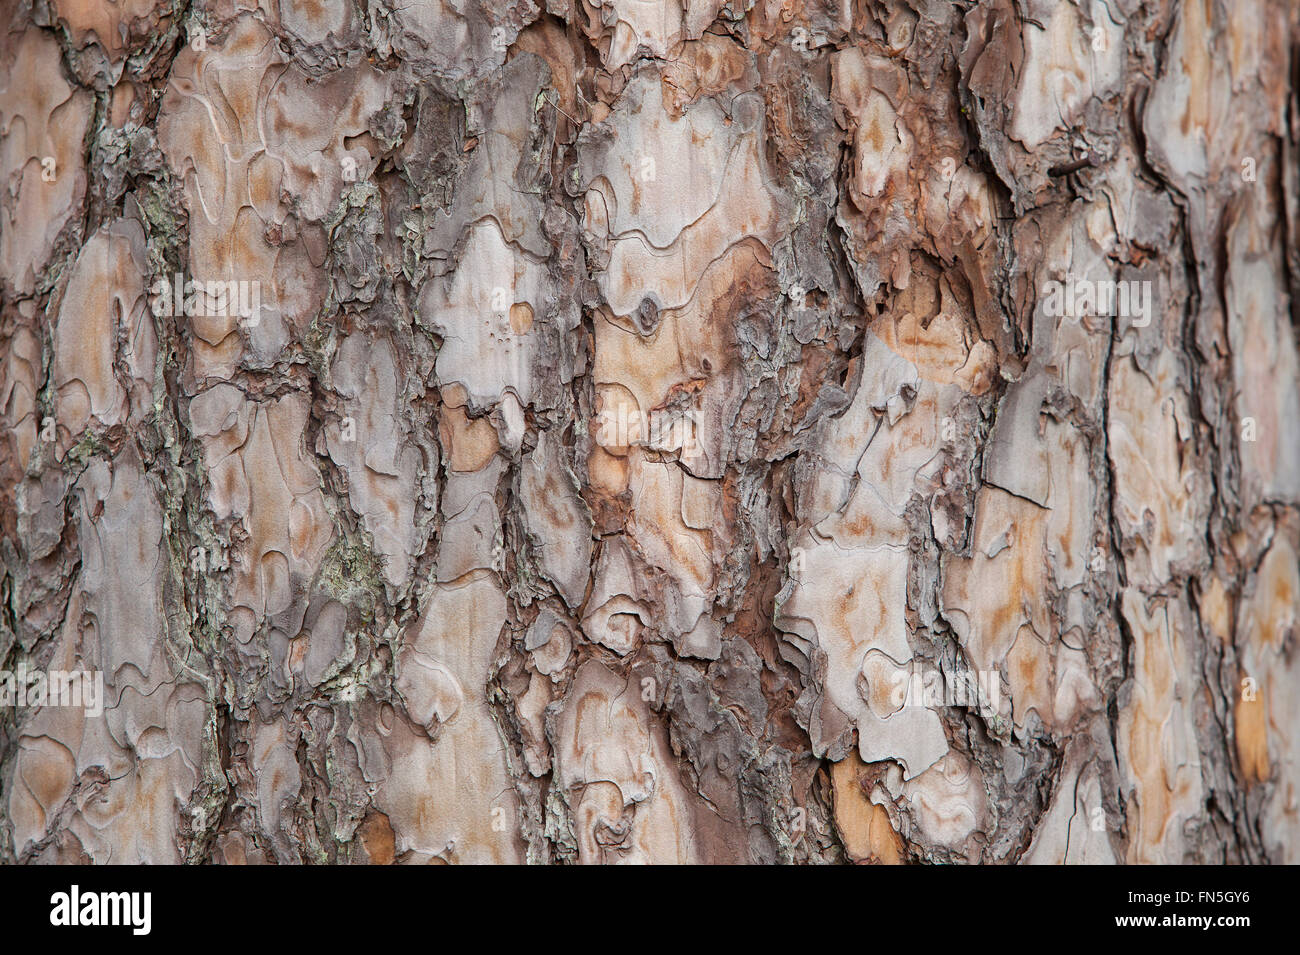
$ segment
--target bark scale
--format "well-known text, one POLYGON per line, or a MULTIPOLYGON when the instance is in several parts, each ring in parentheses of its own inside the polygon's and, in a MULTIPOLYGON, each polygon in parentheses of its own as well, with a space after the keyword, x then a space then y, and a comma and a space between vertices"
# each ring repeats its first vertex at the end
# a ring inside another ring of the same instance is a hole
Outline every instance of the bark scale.
POLYGON ((26 862, 1295 862, 1300 851, 1300 674, 1295 645, 1300 609, 1299 9, 1286 2, 552 0, 536 3, 237 0, 8 0, 0 44, 0 667, 24 699, 0 708, 0 860, 26 862), (22 672, 100 679, 102 708, 36 702, 22 672))

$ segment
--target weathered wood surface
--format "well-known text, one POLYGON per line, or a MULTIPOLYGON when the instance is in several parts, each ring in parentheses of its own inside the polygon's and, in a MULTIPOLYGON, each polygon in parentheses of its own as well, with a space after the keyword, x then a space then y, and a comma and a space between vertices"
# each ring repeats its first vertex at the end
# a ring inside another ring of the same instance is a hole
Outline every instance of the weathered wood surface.
POLYGON ((0 667, 102 673, 104 713, 54 706, 0 707, 0 860, 26 862, 1300 862, 1300 496, 1299 9, 1285 0, 995 1, 325 0, 5 0, 0 38, 0 667), (236 284, 232 303, 171 293, 184 280, 236 284))

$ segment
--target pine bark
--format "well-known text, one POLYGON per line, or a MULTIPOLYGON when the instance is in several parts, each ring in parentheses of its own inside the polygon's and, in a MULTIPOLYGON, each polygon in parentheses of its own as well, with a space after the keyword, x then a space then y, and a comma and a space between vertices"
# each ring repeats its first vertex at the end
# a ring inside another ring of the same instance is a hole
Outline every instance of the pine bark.
POLYGON ((260 863, 1143 863, 1300 862, 1300 321, 1299 8, 1286 0, 990 0, 544 0, 319 0, 6 0, 0 48, 0 670, 102 674, 105 707, 0 706, 0 861, 260 863))

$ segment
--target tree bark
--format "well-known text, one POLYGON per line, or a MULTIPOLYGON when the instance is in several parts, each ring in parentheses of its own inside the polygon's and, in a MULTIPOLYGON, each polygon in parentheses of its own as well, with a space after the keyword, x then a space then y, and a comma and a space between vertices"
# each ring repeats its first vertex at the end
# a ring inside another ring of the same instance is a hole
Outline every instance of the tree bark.
POLYGON ((1287 0, 998 0, 952 3, 935 0, 424 0, 7 1, 0 47, 0 554, 0 661, 13 701, 0 708, 0 862, 1256 863, 1300 861, 1300 304, 1299 9, 1287 0), (102 709, 32 696, 36 672, 102 679, 102 709))

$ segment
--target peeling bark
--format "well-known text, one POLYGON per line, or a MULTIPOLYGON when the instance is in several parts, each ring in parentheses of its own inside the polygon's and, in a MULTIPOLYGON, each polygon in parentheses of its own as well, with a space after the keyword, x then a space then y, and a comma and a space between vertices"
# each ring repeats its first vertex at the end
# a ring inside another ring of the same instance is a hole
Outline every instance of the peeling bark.
POLYGON ((8 0, 0 44, 0 670, 7 674, 87 673, 103 680, 102 710, 26 698, 0 707, 0 862, 289 863, 1155 863, 1300 861, 1300 315, 1299 10, 1285 1, 881 0, 555 0, 295 3, 288 0, 8 0))

